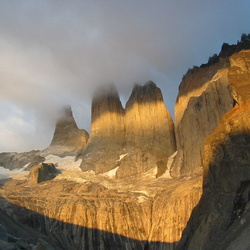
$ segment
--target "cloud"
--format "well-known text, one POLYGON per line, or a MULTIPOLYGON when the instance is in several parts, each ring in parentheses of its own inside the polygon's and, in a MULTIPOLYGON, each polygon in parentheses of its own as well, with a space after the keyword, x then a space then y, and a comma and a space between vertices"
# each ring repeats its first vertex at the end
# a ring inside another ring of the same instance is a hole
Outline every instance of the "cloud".
MULTIPOLYGON (((134 83, 143 83, 152 79, 162 89, 167 107, 172 111, 181 79, 189 67, 206 62, 208 57, 219 51, 223 42, 235 43, 243 32, 249 33, 249 0, 236 1, 211 0, 206 2, 197 0, 186 1, 182 0, 173 1, 167 0, 150 1, 146 0, 127 1, 101 0, 83 1, 78 0, 70 1, 29 0, 21 1, 14 0, 0 2, 0 98, 5 104, 14 105, 18 110, 26 115, 24 124, 17 123, 21 128, 33 126, 30 130, 34 139, 30 140, 27 134, 10 125, 11 119, 1 121, 2 135, 1 151, 9 150, 13 144, 13 151, 21 151, 25 148, 44 147, 48 145, 52 136, 51 132, 60 107, 69 103, 73 106, 73 110, 80 127, 89 129, 90 123, 90 106, 92 93, 100 85, 112 82, 118 86, 124 103, 134 83), (14 142, 15 136, 26 143, 27 147, 14 142), (8 139, 12 132, 14 136, 11 143, 8 139), (38 134, 37 129, 42 133, 38 134)), ((9 115, 25 119, 10 108, 9 115)), ((0 116, 5 111, 1 107, 0 116)))

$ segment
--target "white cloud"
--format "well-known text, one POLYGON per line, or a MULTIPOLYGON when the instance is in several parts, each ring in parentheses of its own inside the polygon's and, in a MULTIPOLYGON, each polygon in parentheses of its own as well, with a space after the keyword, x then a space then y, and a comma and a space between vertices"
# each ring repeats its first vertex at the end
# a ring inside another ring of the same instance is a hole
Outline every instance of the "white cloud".
MULTIPOLYGON (((242 33, 249 32, 250 17, 248 12, 250 3, 246 0, 238 1, 228 0, 226 5, 224 0, 213 0, 205 2, 198 0, 185 1, 141 0, 115 1, 111 0, 103 1, 98 0, 84 1, 77 0, 69 1, 64 0, 52 1, 46 0, 0 1, 0 98, 15 106, 25 114, 25 123, 17 122, 21 129, 9 126, 10 120, 1 120, 1 150, 12 149, 21 151, 25 148, 33 149, 36 145, 45 144, 45 137, 48 145, 53 132, 52 125, 55 121, 60 106, 68 103, 72 104, 80 127, 89 128, 90 118, 90 105, 92 92, 98 85, 113 82, 117 85, 123 95, 127 96, 135 82, 143 83, 149 80, 155 81, 162 89, 167 106, 172 112, 181 78, 189 67, 206 62, 208 57, 219 51, 220 47, 223 42, 235 43, 242 33), (30 126, 31 131, 40 132, 31 139, 25 131, 30 126)), ((14 112, 10 109, 10 116, 16 116, 22 120, 23 116, 14 112)), ((4 110, 0 107, 0 117, 4 114, 4 110)))

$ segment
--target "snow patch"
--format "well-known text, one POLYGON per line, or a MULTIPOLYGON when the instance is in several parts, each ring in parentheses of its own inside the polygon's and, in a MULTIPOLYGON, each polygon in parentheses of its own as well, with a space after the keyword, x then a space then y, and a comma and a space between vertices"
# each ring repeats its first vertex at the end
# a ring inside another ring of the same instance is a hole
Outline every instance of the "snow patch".
MULTIPOLYGON (((131 191, 134 193, 139 193, 147 195, 146 196, 150 196, 149 195, 148 191, 143 190, 140 190, 136 191, 131 191)), ((145 197, 145 196, 144 196, 144 197, 145 197)))
POLYGON ((58 164, 59 169, 65 170, 70 169, 78 169, 80 165, 82 160, 80 159, 77 161, 75 161, 75 157, 73 156, 60 157, 55 155, 48 155, 45 159, 44 163, 52 163, 56 165, 58 164))
POLYGON ((25 169, 28 164, 26 164, 23 168, 10 170, 3 167, 0 167, 0 179, 11 178, 15 179, 16 178, 19 176, 22 176, 27 174, 28 172, 29 171, 25 171, 25 169))
POLYGON ((138 202, 141 203, 142 203, 148 200, 148 198, 144 196, 141 196, 137 197, 138 202))
POLYGON ((167 164, 167 169, 163 175, 158 178, 165 178, 172 179, 171 175, 170 174, 170 170, 172 167, 172 165, 176 156, 178 151, 177 151, 171 155, 168 159, 167 164))
POLYGON ((102 176, 104 176, 110 178, 115 178, 116 174, 117 171, 119 167, 117 167, 109 171, 102 174, 102 176))
POLYGON ((128 156, 128 153, 120 155, 118 160, 115 161, 118 162, 122 160, 127 154, 128 156))
POLYGON ((30 162, 26 164, 25 164, 22 169, 24 170, 31 162, 30 162))

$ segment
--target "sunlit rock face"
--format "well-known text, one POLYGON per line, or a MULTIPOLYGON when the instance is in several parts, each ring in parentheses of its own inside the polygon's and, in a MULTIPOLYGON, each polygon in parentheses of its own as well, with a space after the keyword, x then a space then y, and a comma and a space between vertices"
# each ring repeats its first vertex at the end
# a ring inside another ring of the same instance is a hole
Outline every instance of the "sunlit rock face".
POLYGON ((81 166, 82 171, 88 171, 92 170, 96 173, 104 173, 117 167, 116 176, 121 178, 142 173, 154 168, 156 169, 156 175, 163 174, 166 169, 168 157, 176 151, 175 143, 173 121, 167 109, 166 109, 160 89, 152 82, 149 82, 143 86, 135 86, 124 110, 121 104, 118 93, 113 86, 107 89, 102 89, 94 96, 92 104, 92 117, 91 134, 87 148, 80 157, 83 159, 81 166))
POLYGON ((82 158, 81 170, 86 171, 93 171, 97 174, 106 172, 117 167, 119 157, 122 153, 122 149, 124 142, 125 131, 124 116, 124 110, 121 103, 118 92, 113 85, 101 88, 94 96, 92 102, 92 118, 90 138, 87 147, 82 154, 77 157, 82 158))
POLYGON ((74 119, 72 112, 71 107, 67 107, 63 109, 62 109, 57 122, 56 125, 54 133, 53 138, 50 145, 47 149, 43 150, 42 155, 46 155, 51 154, 62 156, 77 155, 79 151, 81 151, 86 147, 89 136, 87 132, 83 129, 79 129, 74 119))
POLYGON ((249 101, 236 106, 222 117, 221 121, 216 129, 205 141, 204 154, 204 188, 202 198, 192 214, 191 218, 185 231, 179 249, 205 249, 248 249, 250 245, 249 234, 250 227, 249 223, 250 219, 250 163, 250 103, 249 101))
POLYGON ((125 134, 125 151, 127 154, 120 163, 119 169, 117 171, 117 176, 120 177, 142 173, 153 167, 157 169, 158 175, 163 174, 166 169, 168 157, 176 151, 173 121, 164 103, 161 91, 154 83, 150 81, 143 86, 135 85, 131 95, 126 105, 125 114, 126 133, 125 134))
POLYGON ((79 183, 70 178, 73 173, 72 168, 67 174, 67 178, 60 178, 60 174, 52 180, 42 182, 32 186, 30 180, 12 181, 5 183, 0 190, 1 216, 7 215, 14 221, 7 228, 11 225, 22 225, 27 231, 27 227, 31 230, 47 235, 53 241, 55 249, 70 249, 74 250, 95 249, 109 249, 113 250, 120 249, 157 249, 172 250, 181 237, 181 233, 186 225, 193 208, 199 200, 201 192, 202 177, 189 180, 176 181, 171 179, 143 177, 130 177, 123 179, 110 179, 81 172, 78 176, 83 180, 79 183))
POLYGON ((249 82, 250 76, 250 50, 244 50, 234 54, 229 58, 230 62, 230 66, 228 74, 229 82, 230 82, 230 86, 232 90, 232 94, 235 101, 240 104, 249 100, 250 98, 249 82))
POLYGON ((188 72, 181 83, 175 109, 175 132, 178 152, 173 163, 171 174, 174 177, 189 176, 202 173, 203 169, 202 163, 203 151, 203 146, 206 136, 210 135, 219 123, 221 117, 237 103, 246 100, 249 96, 249 50, 240 51, 231 56, 232 52, 229 53, 230 58, 224 49, 221 53, 224 56, 219 56, 216 63, 204 65, 200 67, 196 67, 188 72))

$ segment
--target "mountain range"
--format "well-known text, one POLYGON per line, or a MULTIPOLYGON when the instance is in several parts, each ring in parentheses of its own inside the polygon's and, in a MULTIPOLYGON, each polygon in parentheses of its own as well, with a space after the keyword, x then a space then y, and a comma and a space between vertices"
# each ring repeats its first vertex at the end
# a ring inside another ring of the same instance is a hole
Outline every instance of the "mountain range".
POLYGON ((165 105, 161 91, 154 82, 149 81, 144 85, 135 85, 125 107, 122 106, 119 95, 114 85, 109 85, 97 90, 92 100, 91 121, 90 133, 77 127, 70 107, 62 108, 60 118, 56 124, 53 138, 49 146, 44 150, 19 153, 0 153, 0 166, 6 170, 11 170, 0 181, 0 249, 156 249, 205 249, 250 249, 250 213, 250 36, 245 36, 235 45, 223 44, 220 53, 211 57, 207 63, 188 70, 181 81, 175 107, 174 122, 165 105))

